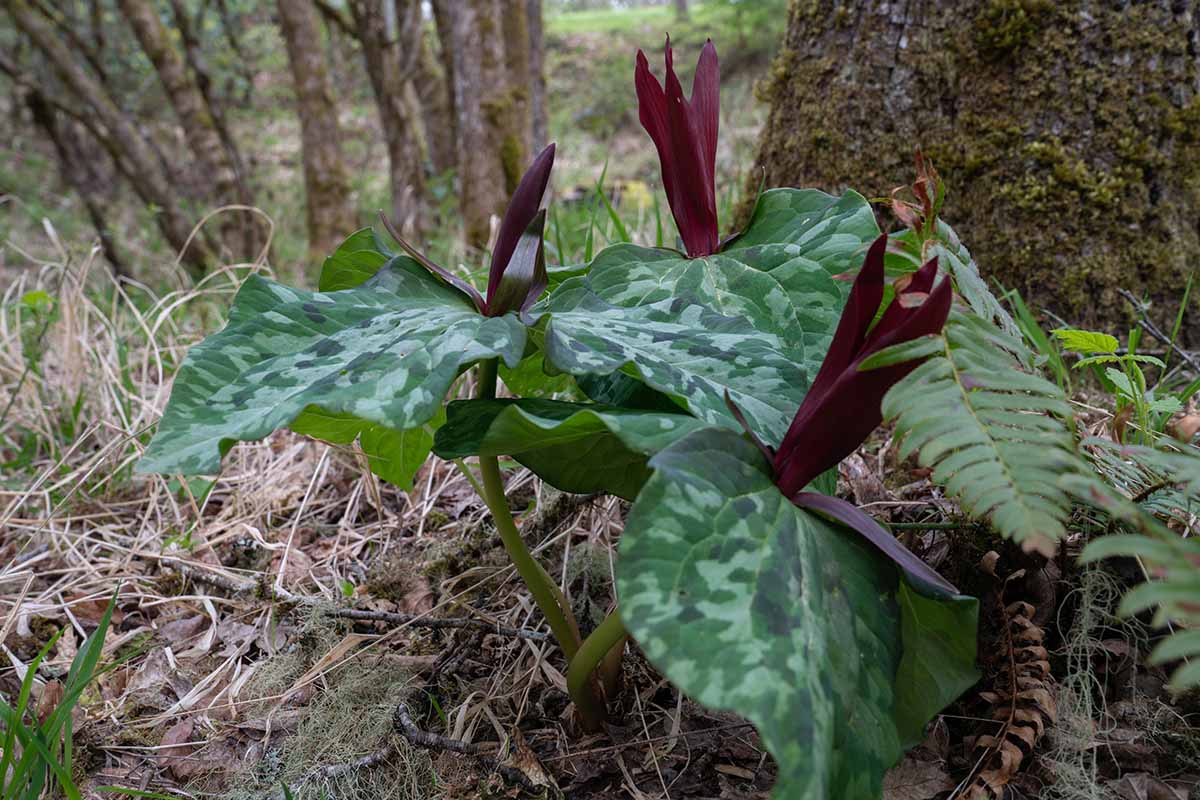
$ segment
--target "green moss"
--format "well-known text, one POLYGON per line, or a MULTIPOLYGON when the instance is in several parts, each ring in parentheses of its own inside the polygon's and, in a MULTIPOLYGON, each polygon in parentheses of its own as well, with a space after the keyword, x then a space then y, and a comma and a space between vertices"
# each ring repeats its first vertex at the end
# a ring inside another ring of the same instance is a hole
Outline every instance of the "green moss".
POLYGON ((1148 294, 1163 321, 1173 320, 1187 275, 1200 261, 1200 238, 1194 221, 1200 204, 1200 99, 1196 94, 1197 67, 1186 54, 1187 28, 1159 4, 1138 4, 1122 10, 1040 0, 972 0, 930 9, 920 25, 907 28, 904 48, 879 47, 896 36, 895 21, 885 15, 864 16, 851 39, 834 20, 839 3, 795 0, 781 52, 757 94, 773 107, 758 155, 769 185, 817 186, 834 192, 850 187, 874 198, 912 180, 912 152, 919 144, 947 181, 946 220, 955 227, 989 279, 1023 291, 1033 308, 1045 307, 1078 324, 1114 328, 1127 324, 1131 311, 1115 289, 1148 294))
POLYGON ((524 165, 524 158, 523 147, 515 135, 509 134, 503 139, 500 149, 501 162, 508 194, 511 194, 516 188, 523 173, 524 165))
POLYGON ((1054 8, 1051 0, 990 0, 974 22, 974 37, 977 50, 987 60, 998 60, 1028 42, 1038 30, 1046 14, 1054 8))

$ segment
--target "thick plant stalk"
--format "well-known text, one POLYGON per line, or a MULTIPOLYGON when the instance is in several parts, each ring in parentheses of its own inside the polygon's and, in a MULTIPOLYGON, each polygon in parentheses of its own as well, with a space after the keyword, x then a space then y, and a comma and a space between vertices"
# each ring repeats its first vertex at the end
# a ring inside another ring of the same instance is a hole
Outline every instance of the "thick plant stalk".
POLYGON ((620 618, 619 610, 614 609, 604 620, 583 642, 578 652, 570 661, 567 677, 568 692, 575 701, 584 728, 590 731, 600 730, 605 717, 605 709, 595 689, 599 686, 594 677, 597 667, 606 661, 610 652, 624 643, 627 633, 620 618))
MULTIPOLYGON (((483 486, 483 498, 490 511, 509 557, 547 620, 556 639, 568 660, 572 660, 579 648, 580 637, 565 598, 542 567, 533 559, 516 526, 507 503, 498 461, 495 456, 479 456, 479 463, 483 486)), ((482 363, 478 374, 479 382, 477 396, 484 399, 495 397, 497 362, 493 359, 482 363)))

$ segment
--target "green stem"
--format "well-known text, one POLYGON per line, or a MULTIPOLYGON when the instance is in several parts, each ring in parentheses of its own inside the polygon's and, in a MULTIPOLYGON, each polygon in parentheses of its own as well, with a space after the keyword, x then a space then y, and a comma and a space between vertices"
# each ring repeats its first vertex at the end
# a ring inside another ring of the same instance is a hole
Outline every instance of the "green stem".
MULTIPOLYGON (((535 602, 546 618, 560 647, 570 662, 579 648, 579 635, 576 627, 569 618, 570 608, 558 587, 537 561, 533 559, 516 526, 507 502, 498 460, 495 456, 479 456, 479 464, 483 487, 482 496, 492 516, 505 548, 519 575, 528 588, 535 602)), ((495 358, 480 363, 477 396, 484 399, 495 398, 497 367, 495 358)))
POLYGON ((605 717, 605 710, 594 689, 594 673, 597 667, 616 646, 623 643, 627 633, 620 618, 619 609, 615 609, 605 619, 583 642, 577 654, 570 660, 567 677, 568 692, 575 702, 583 727, 589 731, 600 730, 605 717))

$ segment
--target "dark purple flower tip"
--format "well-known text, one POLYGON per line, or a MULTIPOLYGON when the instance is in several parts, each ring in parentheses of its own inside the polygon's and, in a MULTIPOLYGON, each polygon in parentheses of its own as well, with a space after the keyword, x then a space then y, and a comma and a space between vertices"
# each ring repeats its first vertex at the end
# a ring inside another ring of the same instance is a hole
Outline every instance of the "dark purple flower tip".
POLYGON ((898 286, 894 300, 872 328, 884 291, 884 257, 888 236, 882 235, 871 246, 853 287, 827 355, 776 454, 773 463, 776 482, 785 495, 791 498, 817 476, 853 452, 882 421, 881 402, 887 390, 919 365, 916 360, 861 372, 858 367, 865 359, 884 348, 939 332, 946 322, 952 299, 950 280, 944 279, 934 287, 938 262, 932 258, 903 286, 898 286))
POLYGON ((715 189, 715 163, 719 122, 719 68, 716 50, 710 39, 705 45, 698 61, 691 100, 684 97, 682 88, 673 68, 673 52, 667 36, 665 90, 651 72, 645 54, 639 49, 636 59, 635 86, 639 103, 639 120, 654 142, 660 158, 662 178, 669 205, 689 256, 693 258, 713 254, 719 250, 715 189))
POLYGON ((387 215, 381 209, 379 216, 386 230, 408 255, 441 280, 457 289, 469 298, 477 310, 481 313, 486 313, 486 303, 483 297, 477 289, 467 281, 434 262, 426 255, 404 239, 392 224, 387 215))
POLYGON ((544 264, 543 235, 545 215, 542 206, 555 156, 555 144, 551 143, 535 159, 517 186, 501 223, 497 241, 492 254, 484 313, 489 316, 499 316, 511 310, 521 311, 528 308, 546 287, 548 280, 544 264))

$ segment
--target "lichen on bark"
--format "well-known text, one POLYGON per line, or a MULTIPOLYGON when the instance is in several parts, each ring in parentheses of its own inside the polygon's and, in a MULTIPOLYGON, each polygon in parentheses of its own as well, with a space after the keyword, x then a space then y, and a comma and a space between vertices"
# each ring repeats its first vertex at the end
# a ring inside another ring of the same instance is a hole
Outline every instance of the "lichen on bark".
POLYGON ((1127 323, 1131 311, 1115 291, 1122 287, 1155 300, 1154 316, 1173 319, 1189 274, 1200 264, 1197 213, 1200 209, 1200 80, 1196 52, 1200 11, 1195 0, 1157 0, 1117 4, 1091 0, 965 0, 961 2, 792 0, 784 44, 759 94, 772 108, 757 154, 769 185, 817 186, 832 191, 851 186, 875 198, 912 179, 912 151, 920 145, 948 183, 945 217, 960 232, 988 278, 1021 291, 1039 308, 1048 308, 1075 323, 1110 327, 1127 323))

